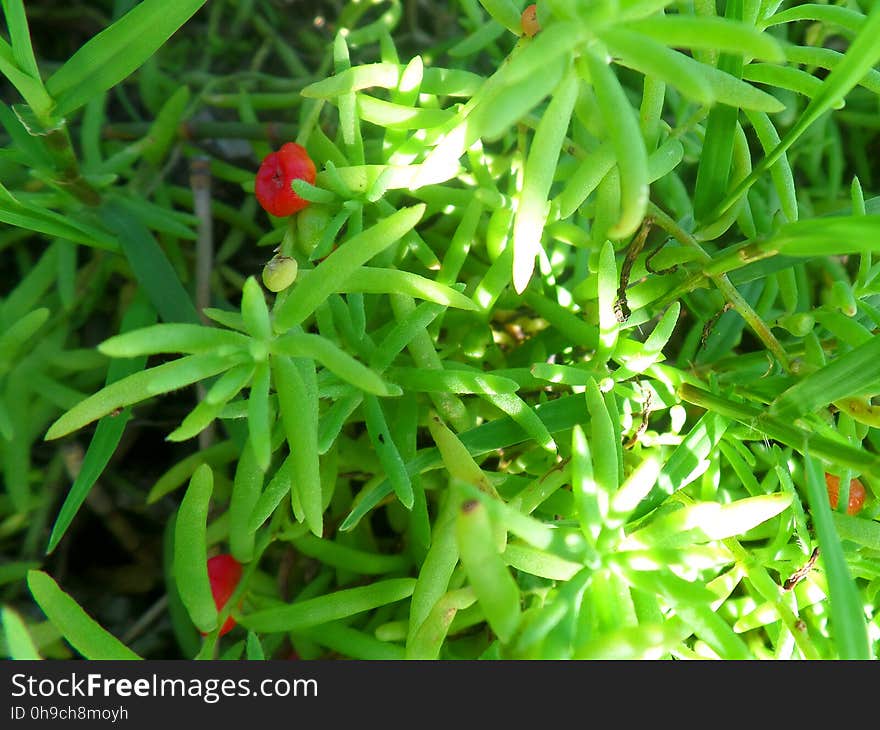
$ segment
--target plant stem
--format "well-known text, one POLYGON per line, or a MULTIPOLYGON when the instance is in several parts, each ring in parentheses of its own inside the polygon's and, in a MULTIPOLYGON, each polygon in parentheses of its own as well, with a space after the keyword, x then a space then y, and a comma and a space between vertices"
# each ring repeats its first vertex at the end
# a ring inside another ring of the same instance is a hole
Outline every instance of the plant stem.
POLYGON ((55 128, 48 132, 44 137, 47 147, 59 176, 56 180, 67 190, 78 199, 89 206, 98 206, 101 201, 101 196, 80 174, 78 163, 66 125, 55 128))
MULTIPOLYGON (((786 372, 791 372, 790 359, 782 346, 772 333, 767 325, 742 296, 725 274, 707 274, 727 300, 746 322, 755 334, 773 355, 786 372)), ((649 203, 648 212, 654 219, 655 223, 683 244, 700 252, 701 263, 705 265, 712 261, 711 257, 702 247, 697 240, 654 203, 649 203)), ((676 298, 682 290, 689 291, 695 287, 693 278, 667 296, 676 298)))

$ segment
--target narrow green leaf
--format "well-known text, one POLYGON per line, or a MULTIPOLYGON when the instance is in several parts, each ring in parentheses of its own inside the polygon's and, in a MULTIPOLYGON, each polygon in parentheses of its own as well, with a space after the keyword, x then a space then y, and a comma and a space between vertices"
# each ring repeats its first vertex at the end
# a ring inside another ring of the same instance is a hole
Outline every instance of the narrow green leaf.
POLYGON ((15 197, 0 184, 0 221, 9 225, 38 232, 47 236, 60 238, 84 245, 111 251, 118 251, 119 247, 117 241, 102 228, 85 223, 73 215, 65 216, 47 209, 44 205, 33 202, 23 196, 15 197))
POLYGON ((507 565, 517 570, 533 575, 553 580, 568 581, 584 567, 580 564, 560 557, 552 553, 523 545, 515 544, 508 544, 502 556, 507 565))
MULTIPOLYGON (((876 42, 880 29, 880 5, 874 5, 858 35, 852 43, 842 62, 824 79, 822 89, 811 101, 772 152, 764 157, 747 178, 725 197, 708 218, 717 218, 734 205, 746 192, 808 128, 824 114, 836 106, 847 94, 872 68, 880 58, 880 46, 876 42)), ((777 110, 752 107, 760 111, 772 112, 777 110)))
POLYGON ((405 554, 382 554, 354 548, 329 540, 325 540, 309 535, 291 540, 294 547, 302 554, 319 560, 324 564, 365 575, 377 575, 405 571, 411 563, 405 554))
POLYGON ((678 547, 711 540, 719 540, 739 535, 777 515, 790 505, 792 496, 789 492, 746 498, 724 505, 713 502, 704 502, 684 507, 668 514, 659 517, 643 527, 627 536, 621 545, 621 549, 639 549, 643 547, 678 547))
POLYGON ((453 478, 475 486, 483 491, 494 495, 495 491, 490 482, 459 438, 438 416, 432 414, 428 422, 429 429, 438 449, 443 464, 453 478))
POLYGON ((274 419, 270 406, 269 397, 271 374, 268 362, 264 361, 256 364, 248 398, 248 426, 249 444, 253 450, 259 468, 264 472, 268 469, 271 458, 271 433, 274 419))
POLYGON ((38 137, 31 135, 23 123, 8 105, 0 103, 0 123, 6 131, 16 150, 22 154, 24 159, 28 161, 31 167, 42 170, 51 170, 53 165, 52 158, 47 149, 44 140, 38 137))
POLYGON ((247 523, 248 532, 255 532, 269 518, 280 503, 291 491, 294 478, 294 468, 292 456, 288 456, 277 470, 263 492, 258 497, 247 523))
POLYGON ((6 19, 7 26, 11 42, 13 55, 18 68, 37 82, 41 83, 39 71, 34 54, 23 0, 3 0, 2 5, 6 19))
POLYGON ((302 634, 318 644, 349 658, 364 660, 397 661, 405 658, 403 649, 398 644, 379 640, 372 634, 352 628, 343 620, 323 624, 319 626, 303 630, 302 634))
POLYGON ((321 98, 330 99, 348 93, 372 87, 387 88, 394 88, 398 86, 402 70, 401 65, 389 63, 375 63, 361 65, 347 69, 305 87, 301 93, 304 98, 321 98))
POLYGON ((808 3, 791 7, 776 13, 762 23, 764 28, 799 20, 810 20, 819 21, 829 25, 835 25, 855 33, 861 29, 865 22, 865 16, 860 12, 841 6, 808 3))
MULTIPOLYGON (((694 214, 699 221, 719 202, 727 189, 733 157, 734 137, 738 115, 738 108, 730 105, 716 105, 710 111, 706 126, 706 132, 699 163, 694 198, 694 214)), ((741 78, 745 59, 735 48, 732 52, 723 53, 718 60, 718 69, 737 78, 741 78)), ((726 15, 730 20, 742 20, 742 1, 730 1, 726 7, 726 15)), ((722 19, 716 18, 700 18, 694 20, 705 21, 717 21, 722 19)))
MULTIPOLYGON (((810 453, 840 467, 846 467, 872 478, 880 479, 880 458, 861 447, 857 447, 842 440, 829 438, 792 425, 789 421, 770 416, 765 409, 729 400, 685 383, 680 390, 681 397, 685 400, 710 410, 709 416, 717 418, 726 428, 730 418, 736 420, 752 430, 756 438, 775 439, 803 453, 810 453)), ((664 475, 661 471, 661 482, 664 475)))
POLYGON ((483 398, 497 407, 509 416, 544 449, 551 452, 556 451, 557 446, 551 434, 543 422, 528 403, 514 393, 502 393, 500 394, 482 394, 483 398))
POLYGON ((552 59, 540 59, 540 72, 514 80, 500 71, 485 84, 480 95, 473 101, 474 109, 459 126, 454 134, 450 133, 445 147, 437 146, 427 157, 420 172, 420 184, 439 183, 450 177, 456 170, 459 158, 469 145, 480 139, 494 142, 502 137, 557 87, 568 65, 568 61, 564 54, 554 53, 552 59))
MULTIPOLYGON (((290 450, 294 492, 302 507, 307 525, 313 534, 318 537, 323 536, 323 506, 318 447, 318 400, 315 382, 307 382, 296 362, 286 357, 273 357, 273 370, 281 415, 290 450)), ((303 364, 303 369, 310 368, 309 381, 314 380, 314 366, 303 364)))
POLYGON ((10 325, 3 334, 0 334, 0 362, 12 363, 17 349, 33 338, 36 333, 49 318, 50 310, 44 307, 31 311, 10 325))
POLYGON ((338 290, 355 271, 376 255, 396 242, 414 227, 424 214, 425 206, 420 204, 396 212, 361 233, 354 236, 334 251, 305 279, 292 288, 288 297, 275 309, 275 327, 277 332, 285 332, 308 317, 328 296, 338 290))
POLYGON ((541 238, 549 208, 548 197, 579 89, 580 79, 570 68, 554 92, 550 102, 536 130, 525 166, 522 185, 513 225, 513 284, 517 293, 522 293, 532 276, 536 258, 541 250, 541 238))
POLYGON ((400 389, 396 386, 387 383, 375 372, 350 356, 329 340, 319 335, 292 333, 279 338, 272 343, 272 353, 297 358, 306 358, 318 361, 341 379, 368 393, 380 396, 393 396, 400 395, 400 389))
POLYGON ((487 373, 460 369, 438 370, 425 370, 414 368, 394 368, 388 372, 388 376, 407 391, 432 392, 446 392, 478 394, 512 394, 520 388, 517 382, 509 378, 487 373))
POLYGON ((406 658, 414 660, 436 660, 439 656, 442 647, 452 622, 459 611, 468 608, 475 603, 476 597, 471 589, 465 588, 449 592, 440 598, 418 630, 407 644, 406 651, 406 658))
POLYGON ((346 589, 285 605, 264 609, 242 617, 240 623, 246 628, 259 633, 296 632, 356 615, 376 608, 403 600, 412 594, 416 580, 411 578, 397 578, 377 582, 370 585, 346 589))
POLYGON ((3 632, 7 648, 7 654, 11 660, 37 660, 42 659, 25 623, 19 615, 11 608, 4 606, 1 611, 3 632))
POLYGON ((723 103, 742 108, 773 113, 784 110, 784 105, 773 96, 721 70, 698 62, 690 57, 675 51, 632 31, 615 28, 603 32, 602 37, 606 42, 611 53, 620 57, 619 63, 648 75, 657 76, 701 104, 708 105, 723 103))
POLYGON ((171 146, 178 137, 181 126, 191 96, 189 87, 184 85, 178 87, 172 95, 164 102, 155 119, 151 124, 146 137, 150 142, 149 146, 145 148, 143 155, 144 160, 150 164, 157 167, 164 161, 171 146))
POLYGON ((502 642, 509 643, 518 627, 521 616, 519 589, 499 553, 487 509, 481 502, 475 499, 466 499, 460 505, 456 519, 456 537, 461 560, 473 590, 490 626, 502 642))
MULTIPOLYGON (((500 89, 507 89, 519 85, 526 79, 535 79, 559 66, 560 61, 567 60, 576 54, 576 49, 589 37, 588 24, 581 22, 549 24, 542 32, 525 43, 519 43, 506 61, 491 79, 488 86, 487 102, 500 89)), ((557 75, 553 74, 554 79, 558 79, 557 75)))
POLYGON ((32 570, 27 573, 27 582, 32 596, 51 622, 71 645, 84 657, 91 660, 124 660, 141 659, 133 652, 91 618, 76 602, 69 594, 65 593, 49 575, 41 571, 32 570))
MULTIPOLYGON (((105 417, 101 419, 84 457, 80 468, 60 510, 52 530, 46 550, 47 554, 53 551, 65 533, 94 484, 100 476, 116 449, 130 415, 127 409, 118 415, 105 417)), ((156 317, 155 310, 148 304, 143 296, 136 299, 124 315, 120 328, 123 333, 140 328, 154 321, 156 317)), ((136 359, 112 361, 108 369, 105 384, 115 382, 131 374, 141 371, 146 363, 146 357, 140 357, 136 359)))
POLYGON ((263 472, 250 445, 246 442, 236 467, 229 507, 229 539, 230 551, 234 558, 241 563, 248 563, 254 558, 255 542, 255 533, 248 529, 251 516, 261 492, 263 481, 263 472))
MULTIPOLYGON (((181 283, 175 271, 161 247, 143 223, 120 204, 110 200, 102 210, 102 217, 106 224, 116 235, 120 245, 139 283, 143 287, 156 310, 165 322, 183 322, 199 324, 200 320, 190 297, 181 283)), ((189 5, 191 0, 180 4, 189 5)), ((157 4, 151 0, 149 4, 157 4)))
POLYGON ((47 80, 46 88, 56 101, 55 113, 64 116, 85 104, 92 98, 121 82, 146 61, 185 23, 199 10, 206 0, 178 0, 170 5, 164 0, 143 0, 121 18, 88 41, 47 80))
POLYGON ((577 423, 572 430, 572 453, 571 482, 579 521, 584 535, 594 543, 603 527, 603 522, 608 513, 609 501, 608 493, 599 487, 594 476, 593 461, 589 442, 581 425, 577 423))
POLYGON ((248 632, 246 643, 246 655, 248 660, 257 661, 262 661, 266 659, 264 651, 258 636, 252 632, 248 632))
POLYGON ((343 427, 362 401, 364 393, 356 392, 341 397, 334 402, 332 406, 323 413, 319 420, 318 441, 319 454, 323 455, 331 448, 336 441, 343 427))
POLYGON ((619 478, 616 451, 613 447, 616 437, 611 415, 602 394, 594 380, 590 380, 585 390, 585 396, 590 415, 591 435, 592 473, 597 485, 607 496, 603 497, 602 502, 607 504, 607 497, 615 493, 619 485, 619 478))
POLYGON ((770 404, 770 415, 785 420, 790 420, 847 396, 862 395, 872 395, 877 392, 880 381, 880 338, 876 336, 863 344, 837 357, 820 369, 809 374, 781 394, 770 404))
POLYGON ((57 419, 43 438, 50 440, 62 437, 116 410, 159 394, 187 386, 215 375, 236 364, 228 358, 209 354, 198 354, 184 357, 125 377, 108 385, 72 408, 57 419))
POLYGON ((685 438, 674 450, 661 469, 657 480, 657 484, 648 496, 635 511, 633 518, 642 517, 655 508, 670 495, 685 487, 704 473, 709 464, 708 458, 715 449, 730 424, 729 419, 710 411, 702 416, 694 425, 685 438))
POLYGON ((4 39, 0 38, 0 74, 6 77, 41 121, 52 123, 49 114, 52 104, 52 99, 46 91, 38 75, 35 77, 19 68, 13 49, 4 39))
POLYGON ((562 190, 553 202, 559 206, 559 214, 562 219, 568 219, 594 191, 613 166, 615 161, 615 153, 611 143, 605 142, 595 150, 589 153, 566 182, 562 190))
POLYGON ((644 217, 648 202, 647 155, 639 126, 638 115, 629 102, 624 91, 611 68, 601 59, 589 52, 584 56, 600 108, 606 133, 614 150, 620 175, 620 219, 608 230, 611 238, 622 238, 635 232, 644 217))
POLYGON ((841 660, 866 660, 872 658, 864 609, 860 592, 849 572, 843 550, 833 521, 822 468, 812 457, 804 456, 806 492, 821 551, 821 559, 825 567, 831 608, 832 638, 841 660))
POLYGON ((374 396, 367 394, 364 398, 364 411, 367 430, 375 451, 397 497, 406 509, 411 509, 414 502, 414 494, 412 484, 404 462, 394 441, 379 400, 374 396))
POLYGON ((114 358, 128 358, 161 353, 185 353, 189 354, 204 353, 224 354, 240 350, 247 351, 249 339, 239 333, 202 325, 168 323, 139 328, 110 338, 97 346, 100 352, 114 358))
POLYGON ((759 31, 751 25, 732 18, 729 14, 725 17, 702 17, 680 14, 678 15, 659 15, 628 22, 626 26, 627 30, 644 35, 672 47, 708 49, 777 62, 785 61, 785 55, 779 42, 770 34, 759 31))
POLYGON ((272 334, 271 323, 268 309, 263 292, 255 277, 251 276, 246 280, 242 290, 241 310, 243 320, 249 334, 255 339, 265 341, 269 340, 272 334))
MULTIPOLYGON (((401 270, 370 267, 361 267, 356 270, 343 282, 339 284, 338 292, 357 292, 379 294, 402 293, 417 298, 456 308, 474 311, 479 309, 470 298, 453 288, 410 272, 401 270)), ((300 283, 308 278, 312 272, 300 272, 300 283)))
POLYGON ((446 500, 442 505, 432 530, 430 547, 421 566, 411 602, 407 640, 408 647, 413 640, 417 631, 430 614, 432 609, 446 592, 451 578, 459 559, 455 528, 456 501, 447 494, 446 500))
POLYGON ((356 102, 357 110, 361 120, 388 129, 400 130, 421 129, 429 129, 440 126, 448 122, 453 117, 453 112, 441 109, 420 108, 412 105, 397 104, 372 97, 365 94, 358 94, 356 102))
MULTIPOLYGON (((789 222, 798 221, 798 206, 797 195, 793 172, 786 154, 782 153, 777 161, 770 169, 771 175, 781 208, 789 222)), ((780 141, 776 128, 765 113, 746 111, 747 116, 753 127, 766 154, 770 153, 780 141)))
POLYGON ((619 278, 614 247, 611 241, 606 240, 600 250, 597 277, 597 284, 599 319, 599 349, 595 358, 600 362, 606 362, 614 351, 617 344, 620 326, 615 310, 619 278))
POLYGON ((520 14, 515 3, 511 0, 480 0, 480 3, 486 11, 494 20, 514 34, 519 35, 521 31, 520 20, 520 14))
POLYGON ((643 499, 649 495, 655 484, 660 473, 661 463, 653 456, 648 456, 632 471, 613 496, 611 502, 611 511, 614 516, 622 520, 629 516, 643 499))
MULTIPOLYGON (((494 489, 482 473, 469 472, 460 476, 459 463, 475 463, 472 457, 525 441, 529 437, 519 424, 508 418, 495 420, 481 425, 461 434, 460 438, 450 431, 435 415, 427 421, 438 448, 423 449, 406 465, 410 474, 418 474, 433 469, 446 467, 453 476, 476 486, 489 494, 495 494, 494 489)), ((575 425, 586 421, 589 417, 582 394, 562 397, 536 406, 535 411, 551 434, 571 428, 575 425)), ((389 482, 383 481, 363 496, 353 508, 340 527, 343 531, 351 529, 392 491, 389 482)))
POLYGON ((875 551, 880 551, 880 522, 837 512, 832 512, 832 516, 837 533, 841 539, 851 541, 875 551))
MULTIPOLYGON (((821 48, 809 46, 788 45, 785 49, 786 59, 790 62, 832 70, 837 67, 846 55, 829 48, 821 48)), ((871 68, 859 82, 859 85, 876 94, 880 93, 880 72, 871 68)))
POLYGON ((233 367, 217 379, 206 393, 204 402, 209 405, 221 405, 226 403, 236 395, 244 387, 249 383, 255 371, 254 363, 245 363, 239 366, 233 367))
POLYGON ((672 649, 681 643, 684 631, 678 623, 669 622, 663 625, 643 625, 619 628, 601 634, 576 648, 574 658, 589 660, 648 660, 661 658, 672 649))
POLYGON ((184 441, 195 437, 207 428, 223 411, 226 403, 210 403, 203 401, 196 405, 184 419, 179 426, 166 436, 166 440, 174 442, 184 441))
POLYGON ((207 520, 213 488, 213 472, 207 464, 203 464, 195 471, 180 505, 175 522, 174 547, 174 577, 181 598, 193 622, 200 631, 207 633, 216 629, 218 613, 212 594, 207 568, 207 541, 206 534, 207 520))
MULTIPOLYGON (((802 95, 811 100, 821 93, 822 87, 822 80, 793 66, 779 66, 768 64, 752 63, 743 69, 742 75, 744 79, 769 86, 788 90, 802 95)), ((842 105, 838 102, 834 107, 839 109, 842 105)))

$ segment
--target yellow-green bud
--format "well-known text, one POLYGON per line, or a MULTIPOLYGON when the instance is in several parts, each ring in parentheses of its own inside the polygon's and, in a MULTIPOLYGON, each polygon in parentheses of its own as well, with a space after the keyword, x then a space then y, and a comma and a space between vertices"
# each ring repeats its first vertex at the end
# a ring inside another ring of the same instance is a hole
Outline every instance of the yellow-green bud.
POLYGON ((281 255, 275 255, 265 266, 262 273, 262 280, 267 289, 273 292, 279 292, 287 288, 295 281, 298 271, 298 264, 296 260, 290 257, 281 255))

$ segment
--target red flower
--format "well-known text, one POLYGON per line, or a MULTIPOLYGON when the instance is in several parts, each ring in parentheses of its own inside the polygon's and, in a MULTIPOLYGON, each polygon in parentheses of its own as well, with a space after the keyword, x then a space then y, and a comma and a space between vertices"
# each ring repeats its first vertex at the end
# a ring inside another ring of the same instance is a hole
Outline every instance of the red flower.
MULTIPOLYGON (((855 515, 862 509, 866 496, 866 490, 862 483, 856 479, 852 479, 850 483, 849 497, 846 512, 849 515, 855 515)), ((839 497, 840 481, 839 477, 826 473, 825 478, 829 498, 832 508, 836 509, 838 504, 839 497)))
MULTIPOLYGON (((212 594, 218 611, 223 608, 235 590, 241 578, 242 572, 242 565, 229 554, 221 554, 208 559, 207 567, 212 594)), ((219 632, 219 636, 226 634, 234 627, 236 622, 232 617, 228 617, 219 632)))
POLYGON ((292 181, 300 179, 314 185, 317 169, 303 146, 293 142, 283 144, 279 151, 271 153, 264 158, 257 173, 255 184, 255 194, 261 206, 271 215, 278 217, 289 216, 309 206, 309 201, 302 199, 292 188, 292 181))

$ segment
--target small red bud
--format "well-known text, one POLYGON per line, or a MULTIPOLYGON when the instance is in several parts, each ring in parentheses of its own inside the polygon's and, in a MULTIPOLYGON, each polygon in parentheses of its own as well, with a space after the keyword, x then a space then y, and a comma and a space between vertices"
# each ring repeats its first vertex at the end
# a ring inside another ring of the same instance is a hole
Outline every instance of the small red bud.
MULTIPOLYGON (((864 485, 857 479, 852 479, 850 483, 849 498, 846 511, 847 515, 855 515, 862 509, 866 496, 866 491, 864 485)), ((838 504, 840 485, 840 478, 834 475, 826 473, 825 478, 829 498, 832 508, 836 509, 838 504)))
MULTIPOLYGON (((221 554, 208 559, 207 566, 208 574, 213 598, 218 611, 223 608, 235 590, 241 578, 242 572, 242 565, 229 554, 221 554)), ((232 617, 228 617, 217 635, 222 636, 232 630, 236 622, 232 617)))
POLYGON ((293 181, 299 179, 314 185, 316 177, 316 167, 303 146, 293 142, 287 142, 276 152, 271 153, 264 158, 257 173, 255 184, 255 193, 259 203, 269 214, 278 217, 289 216, 307 207, 310 202, 300 197, 292 188, 293 181))
POLYGON ((537 16, 537 11, 536 4, 531 4, 525 8, 521 16, 521 26, 524 34, 530 38, 535 36, 541 29, 537 16))

